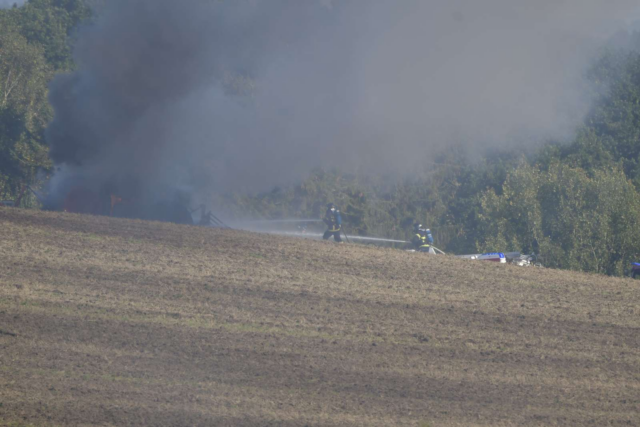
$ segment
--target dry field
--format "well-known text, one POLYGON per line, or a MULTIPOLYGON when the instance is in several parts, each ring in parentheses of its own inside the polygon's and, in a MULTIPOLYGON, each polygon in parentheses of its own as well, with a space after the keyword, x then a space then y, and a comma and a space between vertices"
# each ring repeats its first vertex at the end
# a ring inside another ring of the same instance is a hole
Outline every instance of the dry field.
POLYGON ((0 208, 0 425, 21 426, 95 425, 204 426, 481 426, 533 425, 612 426, 640 425, 640 282, 567 272, 491 264, 377 248, 167 224, 0 208))

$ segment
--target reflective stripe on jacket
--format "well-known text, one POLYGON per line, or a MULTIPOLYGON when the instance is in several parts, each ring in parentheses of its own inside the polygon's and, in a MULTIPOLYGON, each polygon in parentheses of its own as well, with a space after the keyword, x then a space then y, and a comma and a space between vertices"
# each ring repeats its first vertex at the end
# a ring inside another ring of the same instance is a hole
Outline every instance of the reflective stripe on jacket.
POLYGON ((426 235, 424 235, 417 233, 412 240, 415 246, 419 249, 429 248, 430 244, 428 240, 426 235))
POLYGON ((328 210, 323 220, 327 226, 329 231, 333 232, 337 232, 341 230, 341 217, 339 211, 337 210, 333 213, 329 210, 328 210))

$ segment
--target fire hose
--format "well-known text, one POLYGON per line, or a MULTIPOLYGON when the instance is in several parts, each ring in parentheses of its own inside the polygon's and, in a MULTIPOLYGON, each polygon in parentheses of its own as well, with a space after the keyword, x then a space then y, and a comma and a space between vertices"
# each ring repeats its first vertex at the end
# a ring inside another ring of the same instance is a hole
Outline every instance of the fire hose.
POLYGON ((342 228, 342 233, 343 233, 347 242, 350 243, 349 239, 346 232, 344 228, 344 225, 342 225, 341 230, 342 228))

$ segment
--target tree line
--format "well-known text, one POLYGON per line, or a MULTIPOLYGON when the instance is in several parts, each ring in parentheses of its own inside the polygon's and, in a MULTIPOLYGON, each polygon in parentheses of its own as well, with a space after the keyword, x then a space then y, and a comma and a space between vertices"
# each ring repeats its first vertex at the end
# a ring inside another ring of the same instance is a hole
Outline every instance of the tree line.
MULTIPOLYGON (((16 199, 26 185, 39 186, 46 180, 52 169, 44 136, 46 127, 52 118, 53 112, 47 98, 49 83, 55 74, 71 70, 75 67, 72 55, 73 34, 79 23, 90 17, 90 9, 83 0, 30 0, 22 6, 0 10, 0 199, 16 199)), ((36 205, 32 194, 23 199, 23 206, 28 207, 36 205)))

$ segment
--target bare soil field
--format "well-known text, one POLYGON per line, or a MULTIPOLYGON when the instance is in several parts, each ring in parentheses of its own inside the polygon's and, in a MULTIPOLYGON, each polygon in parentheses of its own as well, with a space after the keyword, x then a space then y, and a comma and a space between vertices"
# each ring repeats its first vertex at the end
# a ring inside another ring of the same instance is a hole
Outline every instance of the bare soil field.
POLYGON ((252 233, 107 218, 0 208, 0 426, 41 426, 420 426, 640 426, 640 281, 480 262, 363 246, 304 240, 252 233))

